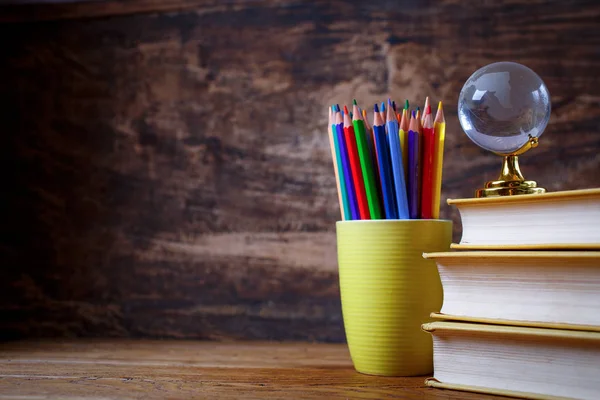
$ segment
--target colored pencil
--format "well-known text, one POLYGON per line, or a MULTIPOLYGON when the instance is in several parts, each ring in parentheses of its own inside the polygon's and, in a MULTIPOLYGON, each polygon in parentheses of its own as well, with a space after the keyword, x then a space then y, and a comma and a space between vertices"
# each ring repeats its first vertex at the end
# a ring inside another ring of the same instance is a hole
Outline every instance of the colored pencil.
POLYGON ((344 200, 345 192, 345 183, 343 183, 343 176, 340 180, 340 173, 338 169, 338 165, 342 162, 337 158, 337 148, 335 136, 334 111, 333 110, 334 106, 331 107, 328 107, 329 115, 329 130, 328 134, 332 159, 333 164, 340 210, 342 220, 346 220, 350 218, 348 218, 349 212, 348 208, 345 204, 344 200))
POLYGON ((433 118, 431 114, 431 107, 428 105, 424 112, 423 137, 422 166, 422 182, 421 186, 422 190, 421 197, 421 219, 432 219, 432 200, 434 188, 433 187, 433 177, 434 171, 433 166, 433 162, 435 154, 435 136, 433 122, 433 118))
POLYGON ((403 109, 400 121, 399 132, 400 141, 402 150, 403 163, 405 174, 405 179, 408 180, 408 127, 409 117, 407 114, 407 110, 403 109))
POLYGON ((408 192, 409 214, 411 219, 417 219, 419 216, 419 159, 420 154, 419 139, 419 134, 417 128, 416 112, 413 112, 409 123, 408 140, 408 155, 409 159, 408 164, 409 164, 408 181, 408 192))
POLYGON ((385 212, 386 219, 397 219, 397 208, 395 202, 393 191, 393 184, 390 167, 389 151, 388 149, 384 123, 376 103, 374 106, 374 123, 373 130, 375 141, 375 146, 377 154, 378 166, 381 183, 382 198, 385 212))
POLYGON ((395 196, 399 219, 409 219, 408 201, 407 198, 405 177, 402 156, 402 152, 399 135, 399 125, 390 100, 388 100, 387 119, 387 133, 392 169, 392 174, 394 181, 395 196))
POLYGON ((360 163, 365 191, 368 204, 370 219, 381 219, 381 211, 380 204, 373 167, 373 163, 368 143, 370 139, 365 131, 363 120, 358 117, 361 115, 355 100, 353 106, 353 121, 352 119, 356 141, 360 163))
POLYGON ((344 135, 346 142, 352 175, 353 182, 359 211, 360 219, 370 219, 369 209, 360 162, 355 135, 354 128, 352 124, 350 114, 346 106, 344 106, 344 114, 343 125, 344 135))
POLYGON ((386 107, 384 102, 382 102, 380 107, 380 111, 381 117, 385 125, 386 119, 386 107))
POLYGON ((420 121, 423 126, 424 124, 424 122, 426 114, 425 114, 427 109, 430 105, 429 97, 427 96, 425 100, 425 105, 424 103, 423 112, 420 121))
POLYGON ((422 155, 424 147, 423 138, 423 133, 421 121, 421 111, 419 107, 417 107, 415 116, 419 142, 419 155, 418 174, 419 178, 418 183, 418 189, 417 194, 419 201, 418 210, 419 208, 419 216, 420 214, 420 201, 422 194, 422 174, 423 170, 422 155))
MULTIPOLYGON (((365 131, 367 135, 367 141, 369 148, 372 160, 374 167, 376 164, 375 154, 376 156, 374 139, 372 126, 369 122, 367 113, 365 109, 361 109, 363 123, 365 127, 365 131)), ((375 170, 377 170, 376 166, 375 170)), ((378 175, 377 173, 374 175, 378 175)))
POLYGON ((374 142, 372 127, 369 122, 367 113, 365 109, 362 109, 361 111, 365 128, 365 130, 367 133, 368 139, 367 143, 368 142, 372 157, 375 153, 374 142))
POLYGON ((442 170, 445 139, 445 121, 442 104, 440 100, 438 107, 434 123, 435 141, 435 147, 433 167, 434 172, 432 185, 433 189, 432 202, 432 218, 438 219, 440 211, 440 202, 442 179, 442 170))
POLYGON ((335 116, 336 132, 339 148, 339 158, 340 156, 345 186, 345 191, 347 196, 349 209, 350 209, 350 220, 356 220, 360 219, 352 176, 344 132, 342 115, 339 106, 337 106, 337 110, 335 116))
POLYGON ((379 163, 375 146, 375 142, 373 130, 373 126, 369 122, 367 113, 365 109, 362 109, 363 120, 368 134, 368 141, 372 162, 373 169, 373 173, 375 178, 376 186, 380 203, 381 212, 380 213, 383 219, 385 217, 385 213, 382 207, 382 201, 381 180, 378 167, 379 163))

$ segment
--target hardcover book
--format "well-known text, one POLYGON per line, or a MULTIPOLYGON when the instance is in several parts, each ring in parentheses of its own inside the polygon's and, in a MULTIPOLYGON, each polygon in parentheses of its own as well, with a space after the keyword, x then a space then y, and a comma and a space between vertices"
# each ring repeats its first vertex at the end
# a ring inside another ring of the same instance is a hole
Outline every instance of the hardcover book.
POLYGON ((583 251, 466 251, 454 252, 424 253, 423 257, 435 260, 442 283, 444 296, 441 313, 449 318, 483 322, 495 321, 505 324, 538 326, 545 326, 549 324, 568 329, 597 330, 600 325, 600 252, 583 251))
POLYGON ((600 188, 577 190, 528 195, 462 199, 448 199, 447 204, 456 206, 460 212, 463 231, 460 243, 451 245, 452 249, 504 249, 600 249, 600 188))
POLYGON ((434 346, 434 377, 426 380, 428 386, 441 388, 534 399, 554 399, 559 398, 598 399, 600 389, 600 332, 577 331, 445 322, 433 322, 422 325, 423 330, 432 334, 434 346))

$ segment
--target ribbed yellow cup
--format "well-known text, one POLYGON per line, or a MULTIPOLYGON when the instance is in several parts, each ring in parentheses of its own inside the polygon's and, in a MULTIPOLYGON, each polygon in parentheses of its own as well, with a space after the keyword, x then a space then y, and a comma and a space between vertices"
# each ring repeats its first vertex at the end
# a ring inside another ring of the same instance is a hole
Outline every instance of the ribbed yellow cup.
POLYGON ((442 303, 442 288, 435 262, 422 257, 423 252, 448 251, 452 237, 452 222, 448 220, 361 220, 357 221, 341 221, 336 223, 338 260, 342 309, 346 336, 352 360, 357 371, 366 374, 388 376, 410 376, 431 374, 433 370, 433 352, 431 335, 420 330, 421 324, 430 321, 429 313, 440 310, 442 303))

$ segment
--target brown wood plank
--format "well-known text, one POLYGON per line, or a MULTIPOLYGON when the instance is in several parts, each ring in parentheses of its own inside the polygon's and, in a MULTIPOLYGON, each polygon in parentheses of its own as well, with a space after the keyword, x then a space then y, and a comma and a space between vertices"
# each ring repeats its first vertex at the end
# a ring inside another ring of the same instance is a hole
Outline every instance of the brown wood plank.
POLYGON ((0 22, 8 22, 12 23, 23 22, 104 17, 146 13, 172 12, 201 7, 207 11, 225 10, 236 5, 235 2, 207 0, 97 0, 42 2, 21 2, 17 0, 9 4, 0 4, 0 22))
MULTIPOLYGON (((381 0, 350 7, 351 2, 233 2, 217 7, 211 1, 180 12, 0 24, 0 92, 4 96, 0 160, 3 191, 0 210, 3 232, 0 241, 0 336, 4 338, 47 336, 94 336, 344 341, 336 266, 335 221, 340 218, 327 138, 325 106, 332 103, 349 103, 354 96, 364 106, 388 97, 444 100, 448 124, 442 198, 464 198, 498 173, 501 160, 478 149, 461 131, 456 116, 456 102, 462 84, 476 68, 497 60, 513 60, 531 66, 547 83, 553 100, 553 116, 538 148, 520 158, 524 175, 552 191, 600 186, 600 102, 598 2, 505 1, 476 3, 449 1, 392 3, 381 0)), ((442 216, 455 221, 455 239, 459 240, 460 224, 457 210, 442 205, 442 216)))
POLYGON ((263 343, 218 344, 183 341, 144 341, 103 340, 99 341, 37 342, 7 343, 0 345, 0 398, 65 398, 74 397, 86 399, 159 398, 238 398, 261 399, 318 398, 351 398, 454 399, 497 398, 429 388, 424 387, 424 377, 398 378, 367 376, 354 371, 345 345, 295 343, 291 344, 263 343))

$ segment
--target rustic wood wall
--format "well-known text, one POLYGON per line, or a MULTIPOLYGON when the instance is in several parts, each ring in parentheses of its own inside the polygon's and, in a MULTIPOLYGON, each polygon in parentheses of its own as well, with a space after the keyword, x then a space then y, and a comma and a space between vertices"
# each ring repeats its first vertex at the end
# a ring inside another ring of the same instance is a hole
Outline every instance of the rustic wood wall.
MULTIPOLYGON (((2 129, 0 147, 2 186, 1 206, 0 335, 4 338, 28 336, 113 336, 230 339, 246 338, 344 341, 336 269, 334 224, 339 214, 326 132, 326 104, 350 102, 354 96, 364 105, 391 96, 398 99, 444 99, 448 125, 443 197, 464 197, 498 173, 500 160, 474 146, 461 131, 456 118, 457 96, 466 78, 479 67, 495 61, 512 60, 531 66, 545 80, 553 99, 553 116, 539 148, 522 158, 524 175, 551 190, 600 187, 600 85, 599 22, 600 6, 594 1, 472 1, 262 1, 141 1, 0 8, 0 82, 2 129)), ((441 214, 456 221, 456 240, 461 232, 457 213, 444 206, 441 214)))

